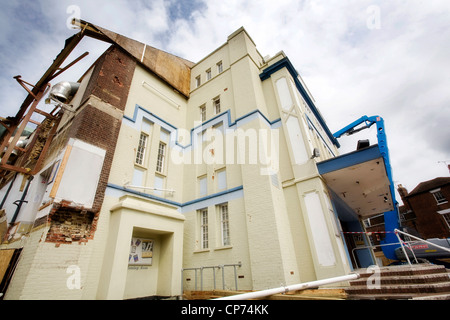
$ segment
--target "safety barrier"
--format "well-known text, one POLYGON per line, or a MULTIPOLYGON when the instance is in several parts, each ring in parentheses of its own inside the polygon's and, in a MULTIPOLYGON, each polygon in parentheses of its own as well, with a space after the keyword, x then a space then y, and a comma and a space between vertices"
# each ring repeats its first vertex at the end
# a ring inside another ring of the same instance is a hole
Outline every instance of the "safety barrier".
MULTIPOLYGON (((357 264, 355 256, 355 250, 372 249, 378 247, 394 245, 400 245, 402 249, 406 259, 409 265, 411 265, 411 263, 405 249, 409 249, 411 253, 414 258, 416 263, 419 263, 411 246, 412 243, 423 242, 443 250, 450 252, 450 249, 446 248, 420 238, 399 230, 395 229, 394 231, 379 231, 369 232, 371 231, 363 232, 341 232, 348 234, 365 234, 369 235, 375 233, 395 233, 399 241, 397 242, 377 245, 363 246, 356 247, 352 249, 352 255, 356 264, 357 264), (402 234, 417 240, 414 241, 405 241, 400 238, 399 234, 402 234)), ((357 269, 360 266, 356 265, 357 269)))
POLYGON ((240 262, 236 264, 227 264, 212 266, 207 266, 187 268, 183 268, 181 271, 181 293, 183 294, 184 290, 183 286, 184 278, 184 271, 193 270, 195 271, 195 289, 197 292, 197 270, 200 270, 200 291, 203 291, 203 270, 206 269, 212 269, 213 271, 213 275, 214 289, 216 289, 216 280, 215 269, 221 269, 222 271, 222 289, 225 290, 225 270, 224 272, 225 267, 233 267, 234 269, 235 289, 238 290, 237 271, 236 267, 241 267, 242 263, 240 262))
POLYGON ((393 231, 368 231, 364 232, 343 232, 341 233, 348 234, 375 234, 379 233, 381 234, 392 233, 396 233, 393 231))
POLYGON ((404 254, 407 260, 409 265, 411 265, 411 263, 405 249, 405 247, 408 247, 411 251, 417 263, 417 259, 415 256, 413 251, 409 246, 405 245, 403 241, 400 237, 399 234, 402 234, 414 239, 419 240, 417 241, 423 242, 438 248, 445 251, 450 252, 450 249, 443 247, 433 243, 420 238, 407 233, 399 230, 397 229, 394 230, 394 231, 400 243, 404 254))

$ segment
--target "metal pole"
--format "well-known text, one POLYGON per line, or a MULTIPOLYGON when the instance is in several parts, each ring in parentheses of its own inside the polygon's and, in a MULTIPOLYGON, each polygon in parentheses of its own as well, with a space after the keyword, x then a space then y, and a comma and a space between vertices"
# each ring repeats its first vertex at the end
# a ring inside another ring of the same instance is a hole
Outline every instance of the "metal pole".
POLYGON ((401 239, 397 231, 399 230, 395 229, 395 234, 397 237, 399 241, 404 254, 407 260, 409 265, 411 265, 411 263, 408 256, 401 239))
POLYGON ((357 279, 361 276, 357 273, 353 274, 337 277, 320 280, 289 286, 276 288, 253 292, 246 293, 218 298, 212 300, 245 300, 252 299, 261 298, 281 293, 286 293, 290 291, 304 290, 308 288, 314 287, 318 287, 323 285, 345 281, 357 279))
POLYGON ((448 252, 450 252, 450 249, 437 245, 433 243, 420 238, 416 237, 412 235, 401 231, 397 229, 393 230, 397 233, 400 233, 406 235, 419 241, 424 242, 431 245, 448 252))
POLYGON ((200 291, 203 291, 203 267, 201 267, 200 270, 201 278, 200 291))
POLYGON ((181 296, 183 296, 184 289, 183 284, 184 280, 184 276, 183 275, 184 270, 182 267, 181 272, 181 296))
POLYGON ((237 275, 236 265, 232 266, 234 267, 235 284, 236 290, 237 292, 238 288, 237 275))
POLYGON ((366 249, 372 249, 378 247, 388 246, 393 245, 400 244, 402 243, 388 243, 390 244, 385 244, 370 246, 366 246, 356 247, 352 249, 352 255, 353 257, 357 268, 359 268, 359 266, 356 259, 355 254, 355 250, 366 249))
POLYGON ((195 268, 195 289, 197 292, 197 268, 195 268))
POLYGON ((222 278, 223 290, 225 290, 225 286, 224 271, 224 265, 220 266, 218 266, 222 268, 222 278))

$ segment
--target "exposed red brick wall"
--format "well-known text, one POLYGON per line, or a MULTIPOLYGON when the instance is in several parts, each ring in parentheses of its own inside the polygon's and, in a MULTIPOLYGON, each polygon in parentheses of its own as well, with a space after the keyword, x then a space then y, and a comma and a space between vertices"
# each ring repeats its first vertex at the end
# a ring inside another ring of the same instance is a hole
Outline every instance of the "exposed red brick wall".
MULTIPOLYGON (((102 204, 117 141, 121 124, 121 120, 105 112, 100 110, 89 104, 75 117, 69 130, 68 137, 76 138, 106 150, 105 158, 94 202, 93 210, 99 211, 102 204)), ((97 62, 85 93, 84 98, 93 95, 113 106, 111 111, 124 110, 136 64, 134 59, 121 49, 115 46, 111 46, 102 56, 97 62)))
POLYGON ((97 61, 86 90, 83 97, 83 101, 91 94, 123 111, 125 107, 128 94, 136 64, 135 60, 120 48, 115 46, 111 46, 97 61))
POLYGON ((82 101, 86 101, 92 95, 105 102, 101 109, 96 108, 93 102, 84 106, 74 118, 67 132, 67 139, 72 138, 78 139, 95 146, 104 149, 106 153, 92 209, 88 210, 81 207, 70 207, 68 202, 54 205, 49 215, 50 227, 46 241, 61 243, 83 242, 93 238, 96 228, 96 223, 104 197, 122 120, 121 116, 117 117, 117 110, 124 111, 136 63, 134 59, 117 46, 111 46, 97 61, 83 97, 82 101), (107 109, 110 104, 110 110, 107 109))
POLYGON ((62 201, 61 203, 55 203, 48 217, 48 221, 50 222, 50 228, 47 234, 46 242, 65 243, 70 243, 75 242, 82 243, 94 238, 93 237, 97 226, 98 216, 94 211, 80 207, 71 207, 69 202, 62 201))
POLYGON ((442 215, 436 212, 450 208, 450 185, 441 186, 441 192, 448 201, 447 203, 438 205, 433 195, 429 192, 423 192, 407 198, 416 215, 416 223, 418 231, 423 239, 431 238, 445 238, 450 237, 450 231, 442 215))
POLYGON ((79 139, 103 149, 106 150, 106 153, 94 202, 93 209, 99 211, 104 198, 104 194, 110 171, 121 123, 121 121, 90 105, 87 105, 75 119, 70 129, 69 136, 74 138, 79 139))

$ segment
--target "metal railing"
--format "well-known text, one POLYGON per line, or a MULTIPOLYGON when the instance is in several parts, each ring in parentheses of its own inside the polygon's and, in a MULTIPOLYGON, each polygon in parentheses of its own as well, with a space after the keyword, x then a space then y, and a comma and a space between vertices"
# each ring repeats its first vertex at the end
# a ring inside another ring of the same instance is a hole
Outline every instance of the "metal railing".
POLYGON ((184 271, 193 270, 195 271, 195 289, 197 292, 197 286, 198 280, 197 271, 200 270, 200 291, 203 291, 203 269, 213 269, 213 277, 214 289, 216 289, 216 274, 215 269, 222 269, 222 287, 225 291, 225 267, 234 267, 234 273, 235 287, 236 291, 238 290, 237 271, 236 267, 241 267, 243 263, 239 262, 236 264, 227 264, 212 266, 205 266, 199 267, 185 268, 181 269, 181 295, 184 291, 184 285, 183 287, 184 279, 184 271))
MULTIPOLYGON (((421 242, 423 242, 438 248, 445 251, 450 252, 450 249, 438 245, 431 242, 412 235, 402 231, 395 229, 394 231, 401 245, 401 247, 405 256, 407 260, 409 265, 411 265, 411 263, 407 254, 404 243, 401 239, 399 235, 399 233, 407 236, 411 238, 416 239, 421 242)), ((417 258, 416 258, 412 249, 410 248, 409 248, 413 254, 414 257, 417 263, 417 258)))
POLYGON ((411 265, 411 261, 409 259, 406 249, 408 249, 412 254, 416 262, 419 263, 415 255, 413 249, 409 245, 418 242, 423 242, 443 250, 449 252, 450 252, 450 249, 438 245, 407 233, 396 229, 394 231, 399 241, 400 242, 391 243, 387 244, 375 245, 356 247, 352 249, 352 255, 357 268, 359 268, 355 254, 355 250, 372 249, 378 247, 393 245, 399 245, 402 249, 406 259, 409 265, 411 265), (417 240, 414 241, 403 241, 398 234, 402 234, 417 240))
POLYGON ((388 246, 393 245, 398 245, 401 243, 399 242, 394 242, 396 243, 383 244, 377 245, 361 246, 353 248, 352 251, 353 261, 355 262, 356 268, 360 268, 357 261, 358 261, 355 256, 355 250, 372 249, 378 247, 388 246))

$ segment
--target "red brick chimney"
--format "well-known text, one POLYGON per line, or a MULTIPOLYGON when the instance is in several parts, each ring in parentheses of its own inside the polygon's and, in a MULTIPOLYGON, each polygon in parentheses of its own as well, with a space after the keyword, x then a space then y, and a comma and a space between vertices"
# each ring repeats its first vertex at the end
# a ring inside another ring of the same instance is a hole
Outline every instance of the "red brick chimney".
POLYGON ((408 202, 406 198, 408 194, 408 193, 407 189, 400 184, 399 183, 397 190, 399 194, 401 197, 403 203, 406 209, 409 210, 411 209, 408 202))

